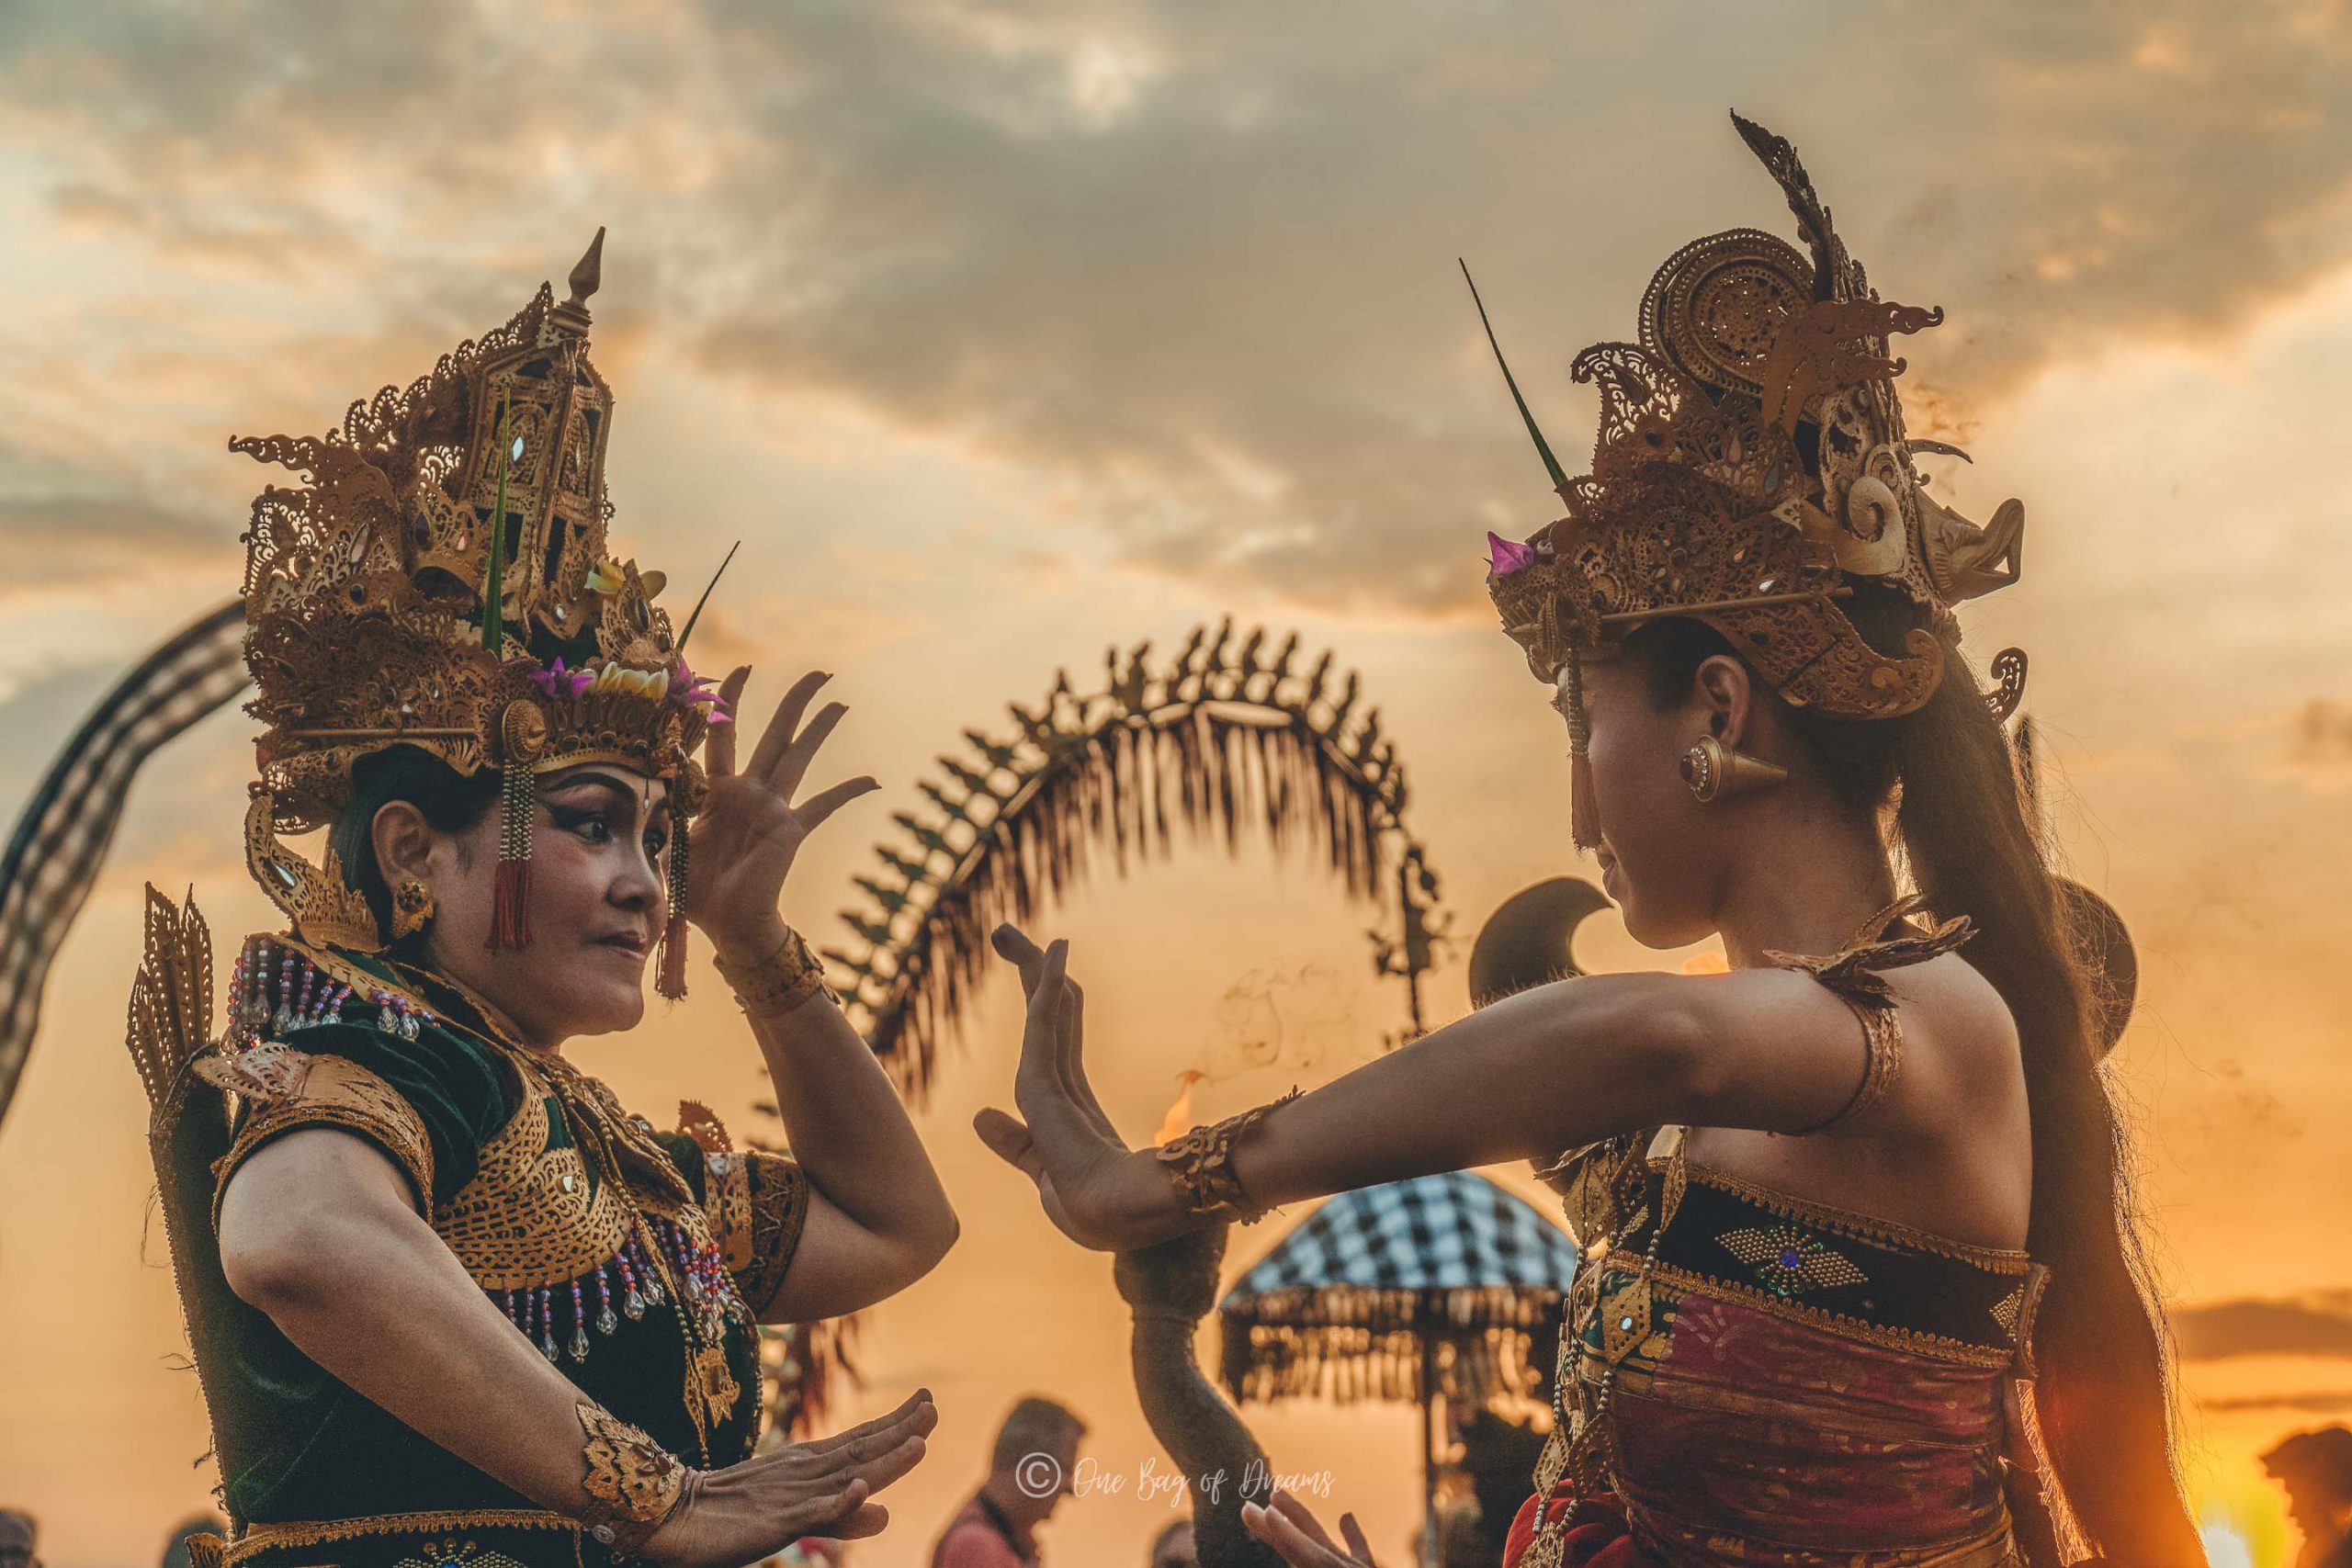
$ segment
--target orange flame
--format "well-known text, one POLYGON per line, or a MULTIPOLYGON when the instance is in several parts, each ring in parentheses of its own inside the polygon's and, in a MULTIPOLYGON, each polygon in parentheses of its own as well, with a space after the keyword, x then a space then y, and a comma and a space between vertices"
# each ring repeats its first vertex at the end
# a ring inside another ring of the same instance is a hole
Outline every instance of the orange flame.
POLYGON ((1195 1124, 1193 1109, 1193 1092, 1194 1085, 1204 1078, 1205 1075, 1197 1069, 1187 1069, 1177 1075, 1180 1087, 1178 1096, 1169 1109, 1153 1138, 1154 1144, 1164 1144, 1190 1131, 1195 1124))

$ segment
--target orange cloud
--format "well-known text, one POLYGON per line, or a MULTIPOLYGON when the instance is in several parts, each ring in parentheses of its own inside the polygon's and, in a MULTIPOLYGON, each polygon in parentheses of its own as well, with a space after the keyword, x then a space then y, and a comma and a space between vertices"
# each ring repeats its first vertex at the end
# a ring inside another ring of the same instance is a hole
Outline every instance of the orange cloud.
POLYGON ((1359 6, 1341 39, 1302 12, 1051 6, 983 17, 912 3, 821 11, 497 6, 438 0, 423 11, 312 10, 259 30, 246 11, 200 8, 130 23, 83 8, 37 6, 0 56, 0 137, 40 146, 53 219, 186 267, 293 291, 267 303, 451 342, 511 310, 511 288, 599 221, 614 224, 614 276, 642 264, 662 336, 758 397, 831 396, 931 439, 966 444, 1069 484, 1120 553, 1159 574, 1278 587, 1293 602, 1454 613, 1476 603, 1476 543, 1487 526, 1532 527, 1553 505, 1484 358, 1449 264, 1458 251, 1479 258, 1532 392, 1569 452, 1590 416, 1557 367, 1584 341, 1626 333, 1649 266, 1696 233, 1786 218, 1722 119, 1734 96, 1798 141, 1882 288, 1953 310, 1914 356, 1924 428, 1957 429, 2026 369, 2120 338, 2214 333, 2352 255, 2352 148, 2327 133, 2346 108, 2346 35, 2336 4, 2055 10, 2018 1, 1955 12, 1709 14, 1704 28, 1675 28, 1613 8, 1479 15, 1434 32, 1413 6, 1359 6))

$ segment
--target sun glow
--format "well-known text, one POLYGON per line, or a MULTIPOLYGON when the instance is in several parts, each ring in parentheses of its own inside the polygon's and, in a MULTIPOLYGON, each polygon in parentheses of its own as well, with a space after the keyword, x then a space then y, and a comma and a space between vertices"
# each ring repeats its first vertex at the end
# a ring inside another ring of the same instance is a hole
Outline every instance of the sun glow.
POLYGON ((2256 1560, 2251 1545, 2245 1536, 2226 1520, 2209 1518, 2200 1528, 2200 1539, 2211 1568, 2256 1568, 2256 1560))

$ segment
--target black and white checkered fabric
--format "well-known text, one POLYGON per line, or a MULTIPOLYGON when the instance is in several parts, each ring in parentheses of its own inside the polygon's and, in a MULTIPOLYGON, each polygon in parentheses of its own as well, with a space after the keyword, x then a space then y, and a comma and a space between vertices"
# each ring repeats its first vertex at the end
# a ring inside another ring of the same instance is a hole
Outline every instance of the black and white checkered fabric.
POLYGON ((1220 1305, 1225 1312, 1247 1311, 1255 1300, 1276 1293, 1347 1287, 1368 1291, 1489 1291, 1507 1286, 1566 1292, 1575 1273, 1578 1250, 1565 1231, 1529 1204, 1474 1172, 1454 1172, 1410 1179, 1333 1197, 1237 1282, 1220 1305))
POLYGON ((237 695, 248 683, 242 651, 245 622, 242 599, 217 608, 159 647, 111 689, 74 733, 36 787, 0 859, 0 1115, 7 1109, 36 1030, 43 987, 51 963, 97 876, 138 770, 153 751, 237 695))

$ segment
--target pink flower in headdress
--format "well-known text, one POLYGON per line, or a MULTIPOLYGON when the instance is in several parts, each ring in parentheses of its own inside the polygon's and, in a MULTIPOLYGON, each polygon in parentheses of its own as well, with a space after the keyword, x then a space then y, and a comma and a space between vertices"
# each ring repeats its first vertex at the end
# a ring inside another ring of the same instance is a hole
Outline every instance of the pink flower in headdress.
POLYGON ((681 657, 675 666, 670 687, 670 694, 678 701, 693 705, 707 705, 707 721, 713 724, 732 723, 724 697, 705 679, 694 673, 681 657))
POLYGON ((1487 536, 1490 558, 1490 573, 1496 576, 1510 576, 1532 565, 1536 558, 1536 552, 1530 545, 1507 539, 1489 530, 1487 536))
POLYGON ((568 670, 563 660, 559 655, 547 669, 532 673, 527 679, 551 699, 560 695, 576 699, 585 691, 594 678, 591 671, 568 670))

